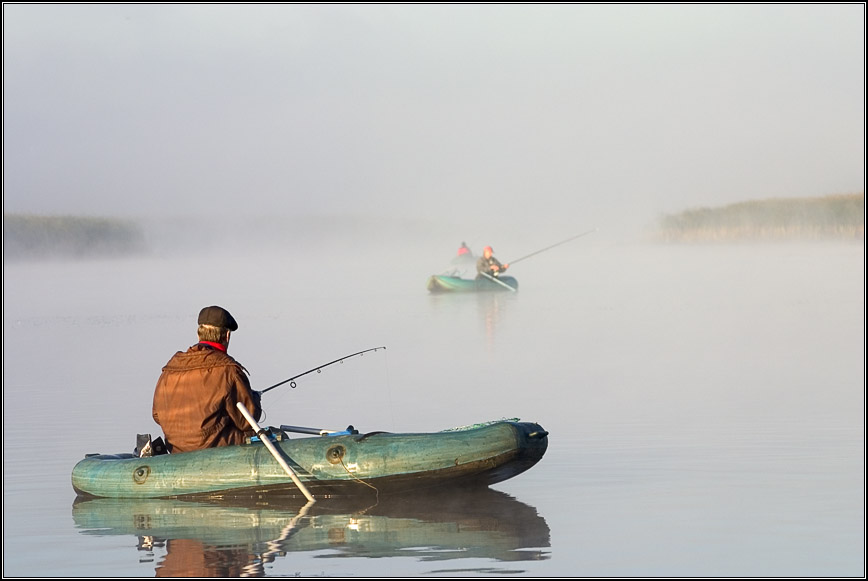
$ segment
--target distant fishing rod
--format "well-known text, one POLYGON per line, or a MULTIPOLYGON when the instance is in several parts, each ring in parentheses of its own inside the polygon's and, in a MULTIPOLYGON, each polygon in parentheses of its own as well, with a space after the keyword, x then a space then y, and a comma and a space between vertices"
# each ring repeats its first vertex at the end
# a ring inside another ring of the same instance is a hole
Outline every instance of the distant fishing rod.
POLYGON ((335 360, 326 364, 313 368, 305 372, 290 378, 260 391, 261 395, 268 391, 289 382, 292 389, 296 387, 294 380, 313 372, 321 372, 322 369, 335 363, 342 362, 346 359, 372 351, 376 351, 380 349, 386 349, 385 345, 380 347, 367 349, 335 360))
POLYGON ((587 231, 562 241, 542 249, 536 251, 532 253, 507 263, 510 266, 520 261, 540 253, 555 247, 597 231, 596 227, 595 229, 587 231))

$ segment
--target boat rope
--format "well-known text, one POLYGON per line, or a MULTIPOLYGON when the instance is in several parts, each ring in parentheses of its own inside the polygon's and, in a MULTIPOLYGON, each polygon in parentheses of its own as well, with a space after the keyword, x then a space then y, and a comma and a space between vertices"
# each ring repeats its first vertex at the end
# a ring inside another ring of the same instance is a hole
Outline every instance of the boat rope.
POLYGON ((350 477, 359 482, 371 488, 375 491, 376 495, 377 501, 379 501, 379 490, 374 486, 370 484, 359 478, 351 472, 343 461, 343 457, 340 457, 340 462, 343 467, 347 473, 350 477))
POLYGON ((519 422, 520 418, 502 418, 499 420, 493 420, 469 425, 445 429, 440 431, 442 432, 463 431, 478 428, 503 422, 519 422))

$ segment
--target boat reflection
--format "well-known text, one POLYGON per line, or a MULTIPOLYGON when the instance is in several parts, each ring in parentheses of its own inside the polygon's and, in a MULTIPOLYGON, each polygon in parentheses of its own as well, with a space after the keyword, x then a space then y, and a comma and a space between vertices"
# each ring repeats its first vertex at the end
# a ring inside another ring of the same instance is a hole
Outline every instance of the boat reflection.
POLYGON ((136 536, 139 549, 144 552, 139 561, 154 560, 157 576, 264 576, 267 564, 290 553, 319 551, 317 558, 332 557, 378 558, 394 556, 411 557, 426 561, 441 561, 470 558, 485 558, 500 561, 547 560, 550 535, 548 525, 535 509, 504 493, 487 489, 422 495, 386 497, 379 500, 324 499, 305 506, 298 501, 233 500, 208 501, 100 499, 76 500, 72 511, 75 524, 82 534, 99 536, 114 535, 136 536))

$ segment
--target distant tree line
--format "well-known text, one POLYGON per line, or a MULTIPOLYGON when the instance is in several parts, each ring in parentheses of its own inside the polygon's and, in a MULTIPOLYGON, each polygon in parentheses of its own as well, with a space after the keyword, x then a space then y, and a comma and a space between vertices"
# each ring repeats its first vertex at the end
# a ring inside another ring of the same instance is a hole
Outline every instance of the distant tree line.
POLYGON ((819 239, 841 239, 864 240, 864 208, 864 193, 808 198, 783 198, 742 202, 716 208, 704 208, 692 209, 675 214, 663 216, 660 223, 660 235, 664 240, 678 242, 744 240, 819 239))
POLYGON ((12 215, 3 214, 3 247, 4 259, 18 259, 54 257, 63 258, 79 258, 103 256, 120 256, 140 253, 145 250, 145 238, 140 226, 130 221, 106 218, 63 216, 12 215))

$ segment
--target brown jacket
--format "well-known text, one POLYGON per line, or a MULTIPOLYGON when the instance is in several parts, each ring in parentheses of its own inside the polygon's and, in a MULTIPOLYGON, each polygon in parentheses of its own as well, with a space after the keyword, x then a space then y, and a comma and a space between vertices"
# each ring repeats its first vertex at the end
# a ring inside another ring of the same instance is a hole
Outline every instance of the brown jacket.
POLYGON ((252 391, 244 368, 233 358, 221 350, 202 344, 192 345, 186 352, 177 352, 164 367, 155 389, 153 404, 153 419, 162 427, 169 452, 185 452, 206 448, 243 443, 245 436, 254 434, 248 423, 236 406, 236 402, 242 402, 257 422, 262 414, 259 399, 252 391))

